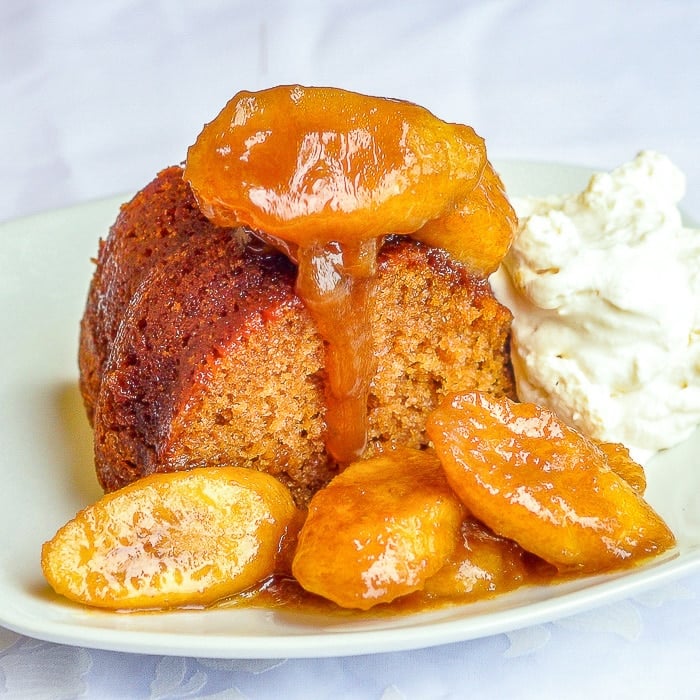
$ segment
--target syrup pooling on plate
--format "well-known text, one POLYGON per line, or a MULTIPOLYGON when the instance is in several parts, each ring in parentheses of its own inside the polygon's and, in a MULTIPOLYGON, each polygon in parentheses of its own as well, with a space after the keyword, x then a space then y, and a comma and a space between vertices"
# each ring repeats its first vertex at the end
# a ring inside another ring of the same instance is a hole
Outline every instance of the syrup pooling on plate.
MULTIPOLYGON (((366 438, 367 398, 375 367, 370 329, 365 326, 373 296, 376 255, 384 235, 419 233, 426 224, 451 218, 480 185, 487 163, 484 142, 470 127, 442 121, 423 108, 407 102, 365 96, 337 89, 284 86, 255 93, 239 92, 204 130, 189 151, 185 173, 202 211, 218 226, 248 226, 265 240, 276 245, 298 263, 297 291, 313 315, 327 346, 327 448, 339 463, 346 464, 363 454, 366 438)), ((482 251, 493 248, 480 240, 482 232, 464 225, 462 235, 446 237, 444 247, 482 276, 491 271, 495 261, 483 262, 482 251)), ((503 201, 487 200, 493 217, 506 222, 494 251, 500 260, 511 240, 510 207, 503 196, 503 201)), ((441 244, 433 229, 425 234, 431 246, 441 244)))

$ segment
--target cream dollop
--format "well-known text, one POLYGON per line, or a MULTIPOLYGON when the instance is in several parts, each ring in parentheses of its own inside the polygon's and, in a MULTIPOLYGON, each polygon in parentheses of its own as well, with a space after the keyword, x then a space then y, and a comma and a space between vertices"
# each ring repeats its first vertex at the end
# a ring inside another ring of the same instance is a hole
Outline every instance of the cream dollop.
POLYGON ((570 195, 512 200, 520 221, 519 233, 500 271, 491 279, 497 296, 514 312, 512 354, 519 398, 548 406, 569 423, 596 439, 624 443, 638 461, 646 461, 652 454, 686 439, 700 422, 700 230, 684 226, 677 204, 685 193, 685 176, 665 155, 645 150, 630 162, 609 173, 594 174, 584 192, 570 195))

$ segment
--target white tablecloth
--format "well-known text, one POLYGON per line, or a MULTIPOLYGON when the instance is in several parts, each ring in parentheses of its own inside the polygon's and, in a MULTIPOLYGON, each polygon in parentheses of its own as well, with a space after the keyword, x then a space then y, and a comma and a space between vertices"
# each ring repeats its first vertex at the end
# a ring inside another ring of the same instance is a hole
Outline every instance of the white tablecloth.
MULTIPOLYGON (((486 139, 492 158, 522 158, 610 167, 633 157, 643 147, 666 152, 689 176, 685 210, 700 221, 700 3, 688 1, 584 2, 493 0, 485 3, 454 0, 365 2, 256 0, 179 2, 135 0, 4 0, 0 5, 0 221, 141 187, 163 166, 180 161, 199 130, 238 89, 256 89, 280 83, 322 84, 416 100, 446 120, 470 122, 486 139)), ((0 628, 0 697, 259 698, 375 698, 379 699, 543 697, 700 698, 700 574, 639 597, 520 632, 423 650, 343 658, 234 661, 145 656, 70 647, 33 640, 0 628)))

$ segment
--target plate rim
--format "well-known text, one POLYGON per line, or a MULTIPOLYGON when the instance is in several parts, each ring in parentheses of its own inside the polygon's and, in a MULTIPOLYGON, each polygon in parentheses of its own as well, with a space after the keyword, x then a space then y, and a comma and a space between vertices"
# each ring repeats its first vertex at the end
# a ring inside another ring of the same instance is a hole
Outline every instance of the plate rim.
MULTIPOLYGON (((142 630, 138 632, 66 623, 41 627, 25 623, 8 615, 0 608, 0 624, 17 633, 48 642, 88 648, 137 654, 229 659, 276 658, 326 658, 409 651, 474 640, 559 620, 590 610, 617 602, 673 582, 700 569, 700 549, 678 563, 679 556, 652 565, 653 574, 638 578, 624 573, 594 576, 599 582, 565 595, 474 617, 482 623, 474 625, 469 617, 367 630, 355 629, 312 634, 228 636, 142 630), (432 634, 426 638, 426 626, 432 634)), ((178 616, 189 611, 171 611, 154 615, 178 616)), ((504 599, 530 587, 525 586, 517 591, 499 596, 504 599)), ((206 615, 208 611, 192 611, 196 615, 206 615)), ((419 617, 431 613, 419 613, 405 617, 419 617)), ((453 607, 455 612, 471 603, 453 607)), ((649 565, 643 565, 645 572, 649 574, 649 565)), ((236 614, 237 610, 232 608, 225 611, 236 614)), ((104 611, 105 616, 117 614, 104 611)))

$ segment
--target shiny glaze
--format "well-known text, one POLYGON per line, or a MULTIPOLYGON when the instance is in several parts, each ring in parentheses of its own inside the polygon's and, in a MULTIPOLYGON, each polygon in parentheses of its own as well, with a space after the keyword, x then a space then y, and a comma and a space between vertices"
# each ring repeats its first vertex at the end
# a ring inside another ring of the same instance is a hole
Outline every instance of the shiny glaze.
POLYGON ((365 322, 374 293, 378 243, 377 238, 355 244, 330 244, 299 247, 296 290, 313 316, 321 336, 328 341, 325 360, 327 376, 326 389, 326 448, 340 464, 347 464, 360 457, 365 450, 368 418, 367 401, 371 382, 375 372, 376 362, 372 350, 371 327, 365 322))
POLYGON ((675 546, 674 535, 663 520, 644 499, 640 490, 643 486, 642 467, 633 462, 625 448, 602 447, 571 428, 552 412, 535 404, 514 402, 507 398, 496 398, 480 392, 467 392, 448 397, 428 418, 427 429, 452 487, 472 514, 501 535, 516 541, 524 548, 563 571, 571 570, 592 573, 613 569, 629 561, 659 554, 675 546))
POLYGON ((455 198, 475 188, 486 164, 484 141, 468 126, 443 122, 422 107, 402 101, 371 97, 333 88, 308 88, 292 84, 261 91, 237 93, 212 122, 206 126, 188 153, 185 177, 192 186, 203 212, 217 224, 231 226, 242 223, 299 246, 334 241, 345 243, 376 238, 387 233, 407 234, 417 230, 427 222, 444 214, 455 198))

